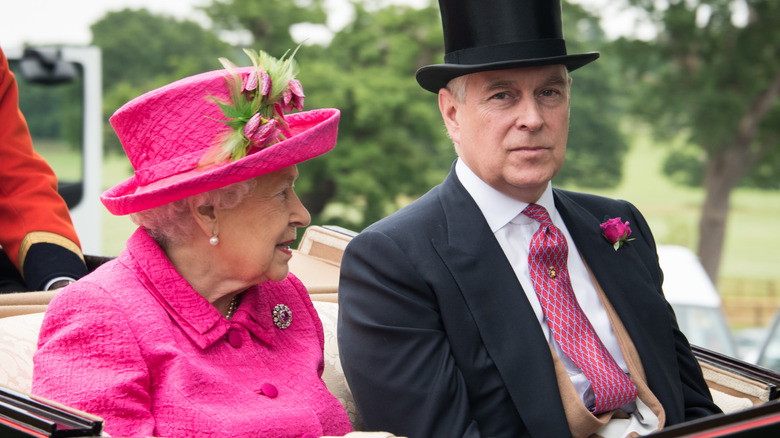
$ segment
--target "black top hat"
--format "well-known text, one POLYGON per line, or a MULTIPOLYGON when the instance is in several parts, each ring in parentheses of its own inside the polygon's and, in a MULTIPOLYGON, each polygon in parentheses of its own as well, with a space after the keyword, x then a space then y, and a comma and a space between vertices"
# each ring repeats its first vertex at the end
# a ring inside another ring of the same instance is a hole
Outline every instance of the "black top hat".
POLYGON ((417 71, 416 79, 424 89, 436 93, 455 77, 482 71, 556 64, 565 65, 570 72, 589 63, 600 57, 598 51, 581 54, 567 55, 562 29, 560 0, 439 0, 443 27, 445 50, 445 64, 424 66, 417 71))

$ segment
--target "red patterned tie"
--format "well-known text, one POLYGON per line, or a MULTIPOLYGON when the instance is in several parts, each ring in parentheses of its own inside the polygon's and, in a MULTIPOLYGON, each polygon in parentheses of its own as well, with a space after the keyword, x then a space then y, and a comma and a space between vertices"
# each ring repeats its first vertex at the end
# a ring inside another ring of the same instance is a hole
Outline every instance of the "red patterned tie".
POLYGON ((636 387, 618 365, 602 343, 574 296, 567 267, 568 246, 561 231, 553 225, 545 208, 535 204, 530 204, 521 213, 541 223, 540 228, 532 237, 528 260, 532 282, 553 336, 563 351, 583 372, 590 382, 595 396, 595 406, 590 407, 591 412, 596 413, 608 412, 636 399, 636 387))

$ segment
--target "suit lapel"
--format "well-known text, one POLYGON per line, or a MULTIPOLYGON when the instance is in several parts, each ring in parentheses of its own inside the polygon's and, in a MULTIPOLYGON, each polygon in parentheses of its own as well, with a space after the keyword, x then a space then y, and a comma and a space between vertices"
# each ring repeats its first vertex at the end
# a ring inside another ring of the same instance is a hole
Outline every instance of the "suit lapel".
POLYGON ((535 436, 568 436, 569 430, 562 404, 558 393, 553 361, 549 353, 549 347, 529 303, 509 263, 479 209, 452 172, 441 186, 441 199, 447 227, 446 241, 433 241, 434 246, 458 285, 479 329, 482 341, 494 362, 527 429, 535 436))
MULTIPOLYGON (((649 333, 646 327, 670 327, 671 322, 667 316, 668 312, 662 300, 659 301, 652 274, 634 246, 645 243, 630 243, 615 251, 612 246, 603 236, 599 225, 605 219, 587 210, 571 198, 569 193, 555 190, 555 204, 573 239, 583 259, 587 264, 613 307, 623 323, 638 352, 650 379, 660 356, 666 353, 668 346, 673 344, 673 339, 660 339, 664 332, 659 330, 649 333)), ((637 239, 641 239, 644 234, 634 233, 637 239)), ((603 214, 609 214, 605 207, 603 214)), ((634 232, 638 231, 633 223, 634 232)))
MULTIPOLYGON (((457 284, 479 330, 482 342, 493 360, 529 433, 534 436, 569 436, 568 424, 560 397, 549 348, 530 305, 509 263, 476 204, 452 172, 440 188, 446 235, 432 242, 457 284)), ((586 209, 568 193, 554 190, 556 206, 580 253, 623 323, 638 352, 651 386, 656 370, 669 360, 660 360, 673 346, 673 339, 661 339, 666 335, 647 332, 646 327, 662 327, 671 324, 664 301, 658 299, 653 273, 632 244, 624 245, 618 252, 603 238, 599 225, 603 220, 602 213, 586 209)), ((649 230, 635 230, 635 237, 650 236, 649 230)), ((609 214, 605 203, 603 215, 609 214)))

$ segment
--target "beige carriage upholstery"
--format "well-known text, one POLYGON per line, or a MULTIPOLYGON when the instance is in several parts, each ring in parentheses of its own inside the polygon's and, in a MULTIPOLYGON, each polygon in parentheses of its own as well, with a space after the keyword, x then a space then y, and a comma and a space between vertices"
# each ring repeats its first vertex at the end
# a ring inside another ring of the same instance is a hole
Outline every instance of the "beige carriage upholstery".
POLYGON ((356 233, 340 227, 330 227, 312 226, 306 229, 301 241, 290 262, 290 269, 306 286, 313 300, 318 301, 336 302, 338 287, 340 265, 342 256, 347 244, 356 233))
MULTIPOLYGON (((331 392, 341 401, 348 413, 355 429, 362 430, 363 425, 344 376, 339 359, 336 333, 338 306, 336 299, 338 287, 338 272, 342 254, 347 243, 354 234, 342 229, 313 226, 308 228, 290 263, 292 272, 296 274, 309 289, 312 299, 322 321, 325 334, 325 369, 323 378, 331 392)), ((43 316, 42 312, 54 293, 46 292, 32 292, 21 294, 0 295, 0 316, 7 316, 0 319, 0 385, 26 392, 30 391, 32 372, 32 356, 36 348, 37 336, 43 316)), ((696 353, 715 401, 725 412, 730 413, 762 404, 777 396, 779 381, 770 373, 763 375, 737 370, 731 365, 697 348, 696 353)))

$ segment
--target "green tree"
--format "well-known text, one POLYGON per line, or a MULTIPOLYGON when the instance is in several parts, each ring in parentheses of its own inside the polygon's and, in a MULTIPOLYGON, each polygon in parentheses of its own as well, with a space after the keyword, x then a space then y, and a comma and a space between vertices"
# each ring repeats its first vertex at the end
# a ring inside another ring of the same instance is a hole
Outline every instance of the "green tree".
MULTIPOLYGON (((125 9, 115 12, 109 12, 91 26, 93 36, 92 44, 101 48, 103 67, 104 110, 107 118, 125 102, 145 92, 178 79, 198 73, 221 68, 218 57, 223 56, 231 57, 233 52, 229 45, 220 39, 211 31, 194 22, 152 13, 145 9, 125 9)), ((106 127, 104 143, 107 151, 121 151, 121 146, 110 127, 106 127)))
POLYGON ((310 107, 335 106, 342 111, 339 141, 334 151, 320 159, 304 164, 302 174, 313 179, 301 183, 312 185, 303 197, 313 214, 318 215, 329 202, 334 211, 322 220, 358 230, 387 215, 428 189, 445 175, 454 156, 451 144, 442 134, 443 124, 439 116, 435 96, 421 89, 414 79, 416 68, 442 58, 441 26, 437 8, 432 6, 420 9, 394 6, 370 12, 361 3, 355 3, 355 20, 335 35, 329 46, 320 51, 302 49, 302 53, 312 53, 301 72, 302 82, 306 85, 310 107))
POLYGON ((631 83, 637 85, 638 94, 634 111, 650 122, 659 138, 670 138, 685 132, 689 145, 685 148, 672 150, 664 168, 678 180, 703 186, 706 192, 700 219, 698 253, 704 267, 712 280, 717 281, 732 190, 740 184, 777 188, 780 183, 780 150, 777 146, 780 132, 780 44, 780 3, 775 0, 671 0, 665 5, 649 0, 630 0, 634 4, 645 9, 658 28, 658 37, 651 41, 623 41, 622 46, 631 83), (745 23, 735 24, 735 12, 740 5, 748 7, 745 23))
POLYGON ((619 122, 625 106, 625 96, 619 92, 619 59, 610 55, 608 44, 597 18, 576 4, 565 2, 562 6, 562 16, 568 53, 582 53, 601 50, 604 56, 571 74, 573 79, 569 135, 565 163, 554 181, 558 185, 572 184, 584 188, 610 188, 618 184, 622 178, 623 162, 628 148, 627 143, 619 128, 619 122))

